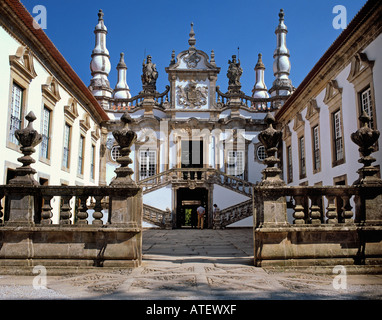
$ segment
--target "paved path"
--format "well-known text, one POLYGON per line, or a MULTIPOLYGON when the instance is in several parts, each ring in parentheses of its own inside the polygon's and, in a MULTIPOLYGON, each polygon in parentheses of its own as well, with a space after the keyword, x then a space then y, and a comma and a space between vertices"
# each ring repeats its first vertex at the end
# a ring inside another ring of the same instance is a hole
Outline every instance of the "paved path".
POLYGON ((98 270, 83 274, 59 276, 47 275, 47 289, 33 289, 34 278, 29 276, 14 276, 6 275, 0 276, 0 299, 176 299, 180 300, 227 299, 239 300, 260 299, 382 299, 382 275, 347 275, 347 288, 336 290, 333 285, 334 274, 318 274, 305 269, 301 271, 278 271, 253 267, 253 248, 252 229, 243 228, 239 229, 209 230, 182 229, 178 230, 158 230, 152 229, 144 230, 143 239, 143 264, 140 268, 119 270, 98 270))

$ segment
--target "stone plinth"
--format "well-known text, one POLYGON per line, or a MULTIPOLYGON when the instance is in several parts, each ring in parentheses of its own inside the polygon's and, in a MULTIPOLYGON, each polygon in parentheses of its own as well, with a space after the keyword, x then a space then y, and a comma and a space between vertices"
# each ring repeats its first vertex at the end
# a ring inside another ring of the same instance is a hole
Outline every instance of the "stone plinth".
POLYGON ((42 265, 46 267, 139 267, 142 259, 141 248, 142 237, 140 228, 91 227, 67 226, 63 228, 57 225, 53 225, 42 227, 11 227, 5 226, 0 229, 0 237, 2 245, 0 249, 0 266, 25 266, 42 265))
POLYGON ((322 225, 318 227, 313 225, 307 225, 302 227, 297 227, 293 226, 280 228, 255 228, 255 235, 254 262, 257 267, 274 266, 309 266, 342 265, 382 265, 382 227, 339 226, 322 225))

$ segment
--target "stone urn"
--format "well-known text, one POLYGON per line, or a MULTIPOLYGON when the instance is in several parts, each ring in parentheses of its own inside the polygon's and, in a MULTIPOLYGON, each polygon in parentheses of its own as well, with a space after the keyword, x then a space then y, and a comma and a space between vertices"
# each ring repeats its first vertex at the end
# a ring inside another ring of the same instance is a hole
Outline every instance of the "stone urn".
POLYGON ((263 178, 259 185, 285 185, 285 183, 280 177, 281 169, 274 166, 281 161, 276 157, 276 153, 278 149, 278 146, 282 136, 281 130, 276 130, 273 126, 275 119, 269 111, 264 119, 267 124, 268 128, 260 132, 258 137, 260 142, 264 145, 266 151, 267 157, 263 162, 268 167, 263 170, 263 178))
POLYGON ((20 167, 16 168, 15 173, 16 177, 9 181, 9 185, 40 185, 34 178, 34 174, 37 172, 31 166, 31 164, 36 162, 31 156, 35 151, 34 147, 38 145, 42 140, 42 135, 37 132, 33 127, 33 123, 36 119, 36 117, 32 111, 27 114, 25 118, 28 122, 27 127, 15 131, 15 136, 21 145, 20 150, 24 155, 16 160, 24 164, 20 167))
POLYGON ((355 132, 351 134, 351 140, 359 146, 359 151, 361 154, 361 158, 357 161, 363 164, 363 167, 358 170, 359 178, 352 184, 357 185, 371 184, 376 185, 382 185, 382 180, 377 176, 379 169, 371 165, 376 159, 370 155, 375 151, 375 145, 381 133, 377 130, 374 130, 369 127, 370 118, 365 111, 359 118, 362 124, 361 128, 360 128, 355 132))
POLYGON ((134 131, 130 130, 128 125, 132 121, 130 116, 126 113, 121 117, 121 121, 124 123, 124 127, 120 130, 114 130, 113 135, 120 147, 120 152, 121 156, 116 161, 121 165, 115 171, 116 175, 117 175, 111 183, 110 186, 126 186, 137 187, 136 183, 132 180, 131 175, 133 174, 133 170, 129 166, 133 162, 129 155, 131 152, 131 147, 135 142, 137 138, 137 135, 134 131))

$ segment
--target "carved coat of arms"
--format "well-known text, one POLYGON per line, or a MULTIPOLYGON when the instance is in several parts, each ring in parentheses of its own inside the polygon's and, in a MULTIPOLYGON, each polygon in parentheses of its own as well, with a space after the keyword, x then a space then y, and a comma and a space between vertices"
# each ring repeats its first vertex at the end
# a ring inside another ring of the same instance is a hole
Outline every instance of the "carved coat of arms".
POLYGON ((200 106, 206 105, 207 101, 207 98, 208 90, 207 86, 199 86, 198 88, 196 82, 192 81, 187 85, 187 86, 183 87, 179 85, 177 86, 178 94, 177 96, 178 100, 178 104, 184 106, 184 107, 195 108, 202 107, 200 106))
POLYGON ((188 68, 192 69, 197 67, 197 65, 201 59, 200 56, 197 55, 196 52, 192 51, 184 58, 184 60, 186 63, 188 68))

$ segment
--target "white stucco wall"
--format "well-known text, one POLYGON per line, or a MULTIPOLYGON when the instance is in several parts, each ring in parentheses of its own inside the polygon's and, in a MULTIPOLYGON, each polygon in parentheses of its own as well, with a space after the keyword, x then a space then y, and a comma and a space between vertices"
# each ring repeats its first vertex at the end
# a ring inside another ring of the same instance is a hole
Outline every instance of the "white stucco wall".
MULTIPOLYGON (((98 185, 99 179, 99 167, 100 139, 92 139, 92 133, 95 129, 96 123, 92 115, 77 99, 77 106, 78 116, 72 125, 70 155, 70 167, 68 171, 62 170, 63 140, 65 119, 64 106, 68 105, 69 98, 76 98, 71 88, 66 87, 56 78, 60 97, 51 112, 50 133, 50 158, 48 162, 40 160, 41 144, 35 147, 36 152, 31 156, 37 161, 31 166, 38 172, 35 176, 36 180, 40 178, 48 179, 49 185, 59 185, 63 183, 71 185, 98 185), (78 175, 78 166, 80 131, 80 120, 84 119, 85 112, 90 115, 90 129, 82 133, 85 138, 84 162, 83 167, 84 171, 82 175, 78 175), (94 179, 90 178, 91 145, 95 144, 94 179)), ((3 115, 0 119, 0 167, 0 181, 6 183, 7 168, 13 169, 22 165, 16 160, 22 154, 15 149, 7 147, 12 89, 11 72, 9 57, 16 54, 17 49, 22 44, 2 28, 0 28, 0 41, 1 45, 0 56, 0 106, 3 115)), ((44 104, 42 85, 46 84, 48 77, 54 73, 32 52, 34 69, 37 75, 27 87, 28 95, 24 94, 23 111, 24 117, 32 110, 37 118, 33 123, 33 128, 42 133, 42 115, 44 104)), ((53 215, 54 224, 58 222, 59 199, 52 199, 53 215)), ((23 128, 28 122, 24 120, 23 128)))

